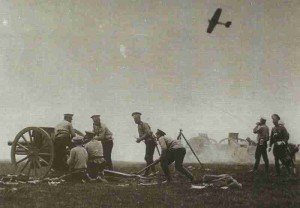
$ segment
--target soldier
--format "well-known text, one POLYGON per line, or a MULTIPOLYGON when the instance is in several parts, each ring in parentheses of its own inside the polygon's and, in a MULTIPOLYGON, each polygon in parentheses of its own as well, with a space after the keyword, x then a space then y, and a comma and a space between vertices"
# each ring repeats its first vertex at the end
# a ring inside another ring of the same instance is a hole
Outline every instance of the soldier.
POLYGON ((255 142, 248 137, 247 136, 246 141, 247 141, 249 146, 256 146, 257 145, 256 142, 255 142))
POLYGON ((72 140, 72 141, 75 146, 75 147, 71 149, 70 154, 70 156, 67 162, 69 166, 69 169, 71 173, 64 178, 65 179, 68 181, 79 181, 87 179, 86 174, 87 163, 88 159, 88 155, 84 147, 83 146, 83 137, 81 136, 75 136, 72 140))
POLYGON ((267 142, 269 139, 269 129, 267 125, 266 124, 266 120, 264 117, 260 117, 260 122, 257 122, 255 128, 253 129, 253 133, 256 134, 257 134, 257 145, 255 155, 255 164, 253 168, 253 172, 256 172, 258 168, 260 161, 262 155, 265 165, 265 171, 268 175, 269 166, 269 162, 267 152, 267 142))
MULTIPOLYGON (((132 115, 134 119, 134 122, 138 125, 138 129, 139 137, 136 141, 137 143, 141 143, 139 142, 144 141, 146 146, 145 156, 146 166, 147 166, 153 163, 153 157, 156 145, 156 142, 150 127, 148 123, 144 122, 141 121, 141 116, 142 114, 138 112, 133 112, 132 115)), ((152 166, 151 168, 152 174, 156 174, 155 167, 156 166, 152 166)), ((148 168, 145 172, 144 176, 148 176, 150 173, 150 169, 148 168)))
POLYGON ((171 164, 175 161, 175 169, 180 172, 188 178, 189 178, 191 182, 194 182, 194 176, 186 169, 182 166, 183 161, 186 153, 186 150, 179 140, 174 140, 169 137, 164 136, 166 135, 163 131, 158 129, 156 133, 156 136, 159 143, 161 147, 161 155, 159 159, 156 161, 160 161, 162 169, 164 172, 168 182, 171 182, 171 176, 168 167, 171 164))
POLYGON ((285 127, 281 125, 279 125, 279 121, 280 119, 279 115, 273 113, 272 118, 274 126, 271 131, 269 152, 270 151, 271 151, 272 146, 274 143, 273 153, 275 160, 275 165, 277 176, 280 176, 280 167, 279 160, 281 160, 282 164, 286 167, 289 173, 291 173, 289 166, 284 159, 285 158, 287 141, 288 141, 289 137, 289 135, 285 127))
POLYGON ((54 155, 53 168, 58 171, 66 172, 68 168, 67 163, 67 153, 66 148, 67 146, 71 147, 71 139, 75 136, 75 132, 72 125, 73 114, 64 114, 64 120, 58 124, 55 128, 54 145, 54 151, 55 151, 54 155))
POLYGON ((101 174, 105 167, 105 162, 103 154, 103 150, 102 143, 94 138, 95 134, 94 132, 86 131, 86 140, 90 141, 85 145, 86 150, 88 154, 88 161, 87 168, 90 178, 94 179, 98 178, 100 180, 102 179, 101 174))
POLYGON ((113 170, 113 168, 111 156, 113 145, 113 141, 112 132, 107 128, 105 124, 102 123, 100 119, 100 115, 94 115, 90 117, 93 119, 93 131, 95 134, 95 139, 102 142, 103 152, 104 158, 106 162, 107 167, 109 170, 113 170))

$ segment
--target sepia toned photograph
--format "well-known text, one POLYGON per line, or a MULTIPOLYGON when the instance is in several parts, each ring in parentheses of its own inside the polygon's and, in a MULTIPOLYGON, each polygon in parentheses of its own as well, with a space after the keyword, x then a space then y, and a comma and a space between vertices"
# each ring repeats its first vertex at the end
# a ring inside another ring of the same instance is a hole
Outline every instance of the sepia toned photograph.
POLYGON ((285 207, 300 207, 300 29, 300 0, 0 0, 0 191, 0 208, 73 208, 155 207, 178 208, 285 207))

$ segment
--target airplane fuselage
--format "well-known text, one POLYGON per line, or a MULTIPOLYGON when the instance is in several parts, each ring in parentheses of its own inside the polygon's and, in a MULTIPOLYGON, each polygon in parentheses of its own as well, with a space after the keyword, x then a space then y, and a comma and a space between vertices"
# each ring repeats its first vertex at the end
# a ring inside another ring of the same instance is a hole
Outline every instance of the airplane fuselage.
POLYGON ((218 24, 222 25, 226 25, 226 23, 221 22, 212 20, 208 20, 209 23, 218 24))

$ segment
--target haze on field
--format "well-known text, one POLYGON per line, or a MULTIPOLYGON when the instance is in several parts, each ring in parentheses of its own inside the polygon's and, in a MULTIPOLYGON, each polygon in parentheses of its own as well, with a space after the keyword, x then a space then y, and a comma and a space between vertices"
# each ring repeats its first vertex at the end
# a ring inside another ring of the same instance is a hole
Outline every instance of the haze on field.
POLYGON ((139 134, 131 116, 132 111, 139 111, 143 113, 142 119, 150 124, 153 130, 160 128, 172 137, 176 137, 181 127, 187 139, 200 133, 206 133, 212 138, 219 140, 227 137, 229 132, 238 132, 241 139, 249 136, 254 139, 252 130, 261 115, 267 117, 267 125, 272 126, 270 117, 272 113, 278 113, 284 121, 293 141, 299 144, 300 100, 300 72, 299 68, 300 52, 299 1, 261 0, 242 1, 236 0, 184 0, 118 0, 89 0, 51 0, 15 0, 7 1, 1 0, 0 13, 0 93, 1 99, 0 140, 1 148, 0 159, 10 159, 10 149, 7 145, 7 140, 12 140, 21 129, 28 126, 55 126, 63 117, 63 113, 74 113, 73 126, 82 131, 91 129, 92 125, 91 114, 101 114, 102 120, 114 134, 115 141, 112 155, 115 160, 143 161, 145 144, 136 144, 134 137, 139 134), (206 33, 208 21, 218 7, 223 9, 221 21, 232 21, 232 27, 217 26, 211 35, 206 33))

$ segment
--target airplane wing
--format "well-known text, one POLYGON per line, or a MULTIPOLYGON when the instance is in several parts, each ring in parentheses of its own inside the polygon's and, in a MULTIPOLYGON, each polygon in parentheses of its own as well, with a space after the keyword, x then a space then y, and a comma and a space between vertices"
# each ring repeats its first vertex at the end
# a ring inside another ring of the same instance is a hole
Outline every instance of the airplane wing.
POLYGON ((218 22, 221 14, 222 10, 221 8, 218 8, 215 12, 213 16, 209 22, 209 25, 207 29, 207 33, 211 33, 218 22))
POLYGON ((218 8, 215 12, 212 18, 211 17, 211 21, 218 22, 221 14, 222 13, 222 9, 220 8, 218 8))
POLYGON ((211 20, 207 29, 207 33, 211 33, 215 27, 217 23, 212 21, 211 20))

